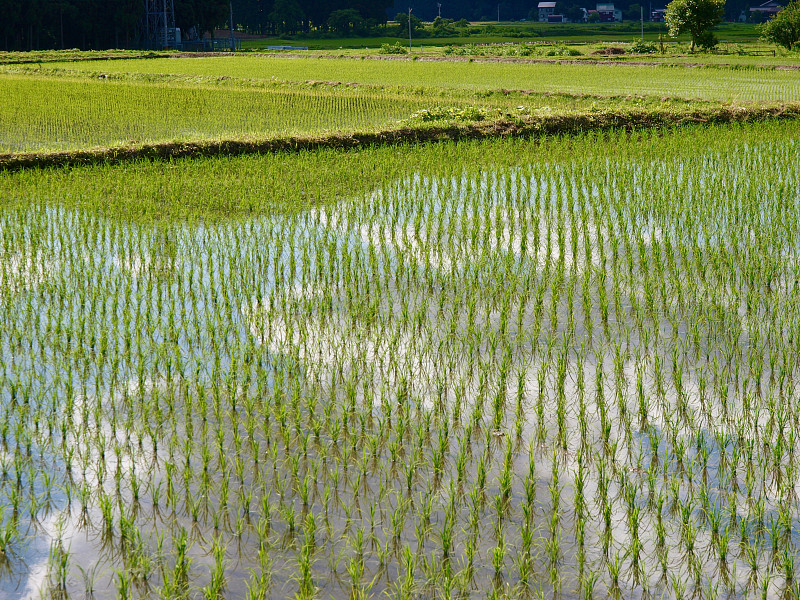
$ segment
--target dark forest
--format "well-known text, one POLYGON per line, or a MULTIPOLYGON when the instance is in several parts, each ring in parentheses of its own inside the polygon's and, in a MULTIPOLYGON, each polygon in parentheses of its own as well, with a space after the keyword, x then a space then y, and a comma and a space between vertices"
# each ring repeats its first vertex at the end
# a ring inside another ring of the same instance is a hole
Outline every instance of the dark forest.
MULTIPOLYGON (((185 35, 205 35, 217 28, 229 28, 231 4, 234 16, 234 27, 241 32, 264 35, 288 35, 309 34, 339 36, 389 35, 395 30, 385 27, 388 21, 412 7, 414 16, 429 22, 437 16, 454 20, 519 20, 535 18, 537 0, 357 0, 172 0, 176 25, 185 35)), ((4 50, 141 48, 145 46, 145 0, 0 0, 0 49, 4 50)), ((639 13, 639 0, 617 0, 616 5, 627 13, 639 13)), ((728 0, 728 17, 735 17, 746 4, 746 0, 728 0)), ((592 7, 594 3, 581 0, 560 0, 564 9, 579 6, 592 7)), ((644 10, 665 6, 665 0, 649 1, 644 10)))

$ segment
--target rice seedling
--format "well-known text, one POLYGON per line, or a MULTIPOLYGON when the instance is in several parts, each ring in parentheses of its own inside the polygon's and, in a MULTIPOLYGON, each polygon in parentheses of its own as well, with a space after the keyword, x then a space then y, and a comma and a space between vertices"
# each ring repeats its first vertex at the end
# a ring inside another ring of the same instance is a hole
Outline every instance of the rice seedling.
POLYGON ((798 415, 794 385, 798 263, 796 125, 754 124, 667 132, 595 134, 573 139, 484 141, 416 148, 401 160, 396 149, 308 153, 1 174, 0 255, 0 591, 32 587, 51 595, 297 598, 548 596, 790 596, 796 589, 798 415), (166 204, 161 191, 179 187, 192 199, 183 208, 166 204), (217 181, 222 168, 238 185, 217 181))
POLYGON ((791 72, 769 69, 716 68, 693 69, 659 66, 618 66, 583 64, 534 64, 465 62, 447 63, 445 69, 439 61, 355 61, 351 59, 327 59, 250 56, 235 56, 187 60, 161 59, 141 59, 42 64, 35 67, 39 72, 71 70, 103 74, 112 77, 128 73, 137 74, 142 80, 147 76, 178 75, 209 78, 218 86, 220 77, 229 77, 303 82, 318 88, 329 82, 413 87, 418 93, 427 88, 460 88, 472 91, 527 90, 534 81, 539 91, 626 96, 630 94, 724 100, 794 100, 797 96, 797 83, 791 72))

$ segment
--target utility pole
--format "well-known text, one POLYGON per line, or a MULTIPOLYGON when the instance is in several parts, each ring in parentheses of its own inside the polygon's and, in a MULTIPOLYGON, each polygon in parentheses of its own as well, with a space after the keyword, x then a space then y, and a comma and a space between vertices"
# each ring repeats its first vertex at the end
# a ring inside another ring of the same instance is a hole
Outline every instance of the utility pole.
POLYGON ((497 21, 499 24, 500 20, 500 5, 498 2, 497 9, 497 21))
POLYGON ((411 51, 412 47, 412 28, 411 17, 413 8, 409 7, 408 12, 408 17, 409 39, 409 51, 411 51))
POLYGON ((441 3, 437 3, 438 13, 439 18, 441 18, 441 9, 442 5, 441 3))
POLYGON ((234 32, 233 15, 232 0, 229 0, 230 16, 230 36, 231 52, 235 52, 235 43, 234 32))
POLYGON ((641 30, 641 37, 642 41, 644 38, 644 34, 643 30, 644 24, 643 11, 643 7, 644 6, 640 5, 640 10, 641 30))
POLYGON ((163 48, 166 48, 168 45, 168 28, 167 9, 166 0, 163 0, 163 12, 164 34, 164 39, 163 48))

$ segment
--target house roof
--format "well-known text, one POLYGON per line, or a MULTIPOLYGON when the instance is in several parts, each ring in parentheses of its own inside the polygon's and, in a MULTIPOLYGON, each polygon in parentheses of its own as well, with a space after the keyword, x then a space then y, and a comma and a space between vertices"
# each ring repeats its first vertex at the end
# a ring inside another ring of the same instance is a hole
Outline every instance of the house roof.
POLYGON ((762 4, 757 7, 751 7, 749 12, 778 12, 784 6, 773 0, 769 0, 769 1, 762 4))
POLYGON ((613 3, 605 3, 601 4, 597 4, 596 7, 598 12, 607 12, 614 11, 615 7, 613 3))
POLYGON ((555 8, 556 4, 556 2, 551 2, 547 1, 549 2, 540 2, 538 3, 538 7, 539 9, 546 8, 555 8))

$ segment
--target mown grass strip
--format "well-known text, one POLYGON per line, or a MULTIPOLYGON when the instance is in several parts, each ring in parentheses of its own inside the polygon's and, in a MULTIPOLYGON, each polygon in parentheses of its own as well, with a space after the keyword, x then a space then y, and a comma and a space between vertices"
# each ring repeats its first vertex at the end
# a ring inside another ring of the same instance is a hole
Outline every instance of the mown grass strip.
POLYGON ((468 123, 437 123, 416 127, 403 127, 381 131, 345 134, 338 133, 316 136, 289 136, 258 139, 239 139, 158 143, 62 152, 0 154, 0 171, 15 171, 24 169, 86 165, 105 163, 113 164, 142 159, 159 160, 312 150, 324 148, 343 149, 411 143, 423 143, 499 137, 531 137, 573 134, 592 131, 664 127, 674 127, 689 123, 717 124, 750 122, 778 119, 797 119, 800 115, 800 102, 767 106, 719 107, 676 112, 656 110, 549 115, 468 123))

